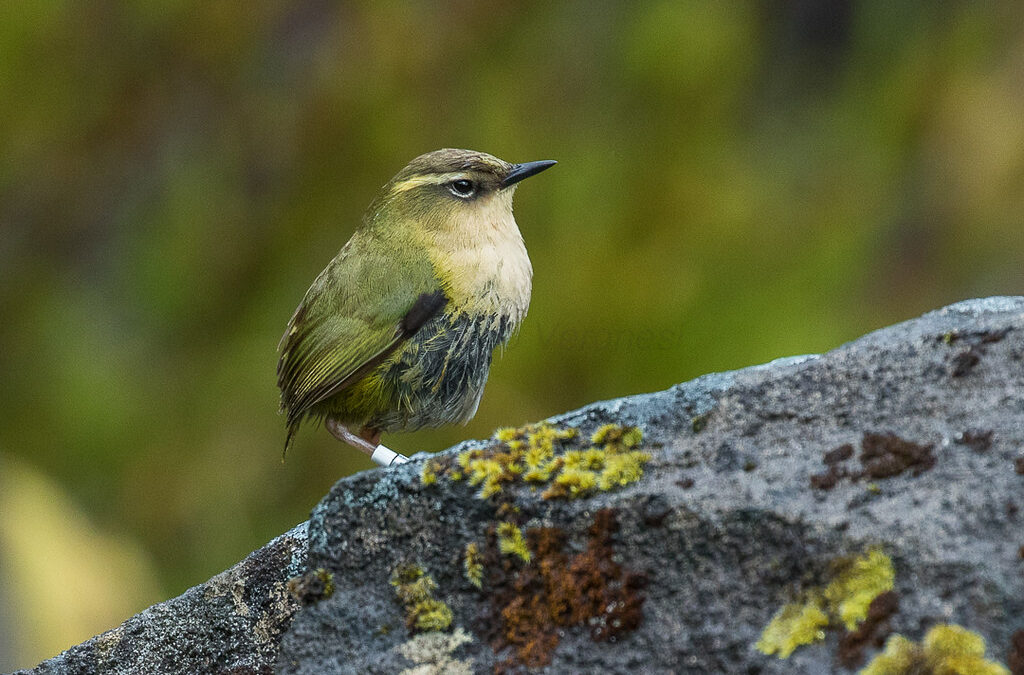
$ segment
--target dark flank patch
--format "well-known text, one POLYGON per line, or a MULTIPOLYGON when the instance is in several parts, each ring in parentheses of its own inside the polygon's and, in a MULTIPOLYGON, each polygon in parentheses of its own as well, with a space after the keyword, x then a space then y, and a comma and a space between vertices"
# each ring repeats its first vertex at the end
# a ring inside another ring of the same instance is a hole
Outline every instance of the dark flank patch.
POLYGON ((892 433, 865 432, 861 442, 861 451, 858 459, 861 465, 859 469, 847 466, 845 462, 853 457, 855 448, 850 444, 844 444, 823 454, 823 462, 829 467, 826 471, 810 476, 810 484, 813 489, 829 490, 836 486, 841 479, 848 478, 855 482, 861 478, 876 479, 891 478, 909 470, 914 477, 934 467, 936 459, 932 452, 934 446, 930 444, 924 445, 905 440, 892 433))
POLYGON ((840 663, 847 669, 852 669, 860 665, 864 657, 864 650, 869 647, 881 648, 887 637, 892 631, 889 620, 898 610, 899 606, 898 594, 894 591, 888 591, 876 596, 868 607, 867 618, 853 631, 845 631, 839 641, 837 657, 840 663))
POLYGON ((393 339, 388 346, 339 379, 328 378, 300 394, 294 386, 302 374, 302 359, 294 359, 288 341, 293 326, 301 325, 307 311, 305 302, 297 309, 279 346, 285 348, 277 367, 278 384, 282 392, 282 411, 287 413, 287 435, 284 449, 286 453, 303 418, 313 406, 332 397, 357 382, 376 369, 431 319, 439 314, 449 300, 442 290, 420 294, 410 309, 398 323, 393 339))
POLYGON ((410 430, 464 421, 473 413, 487 379, 494 350, 511 336, 514 326, 509 318, 490 315, 471 316, 461 313, 454 318, 442 311, 431 318, 403 344, 399 351, 399 358, 380 373, 395 403, 365 425, 383 430, 410 430))
POLYGON ((424 293, 419 296, 412 307, 400 321, 400 331, 404 337, 409 337, 418 331, 429 319, 433 317, 447 304, 448 300, 443 291, 439 290, 432 293, 424 293))
POLYGON ((568 627, 587 626, 594 641, 608 641, 639 626, 642 620, 643 590, 647 583, 646 575, 625 570, 615 559, 613 537, 618 528, 614 512, 609 508, 597 512, 589 529, 586 550, 572 555, 566 552, 567 534, 559 528, 544 527, 528 529, 525 533, 531 555, 530 563, 524 565, 518 558, 499 555, 495 536, 489 536, 487 569, 492 571, 487 581, 493 604, 484 620, 495 627, 491 641, 496 650, 512 648, 515 655, 498 664, 496 672, 518 672, 521 667, 533 669, 547 665, 560 641, 560 634, 568 627))

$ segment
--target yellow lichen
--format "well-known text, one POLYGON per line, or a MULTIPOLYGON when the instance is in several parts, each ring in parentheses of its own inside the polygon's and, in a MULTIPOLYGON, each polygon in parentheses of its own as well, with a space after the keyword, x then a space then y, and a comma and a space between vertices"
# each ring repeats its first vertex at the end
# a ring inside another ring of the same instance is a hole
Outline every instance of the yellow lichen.
POLYGON ((520 529, 511 522, 504 522, 499 524, 497 530, 499 549, 503 554, 517 556, 525 562, 529 563, 531 559, 531 554, 520 529))
POLYGON ((766 655, 778 654, 779 658, 787 658, 797 647, 822 640, 825 636, 824 628, 829 624, 829 617, 823 610, 823 601, 820 595, 814 594, 804 602, 788 604, 778 611, 766 627, 755 647, 766 655))
POLYGON ((549 462, 553 457, 553 450, 549 447, 545 448, 541 447, 529 448, 524 455, 524 459, 526 466, 530 469, 535 469, 549 462))
POLYGON ((403 603, 414 603, 432 597, 432 593, 437 587, 433 579, 418 565, 404 564, 394 568, 391 579, 391 583, 395 588, 396 594, 403 603))
POLYGON ((413 617, 412 628, 422 632, 442 631, 449 628, 453 619, 453 612, 448 605, 442 601, 431 598, 415 604, 411 610, 413 617))
POLYGON ((914 672, 915 665, 922 663, 924 659, 923 650, 917 644, 898 634, 894 634, 887 640, 883 651, 875 656, 865 667, 859 671, 858 675, 890 675, 914 672))
POLYGON ((500 483, 504 477, 506 467, 496 459, 481 458, 469 461, 465 467, 468 475, 468 482, 471 486, 482 485, 479 497, 485 499, 501 491, 500 483))
POLYGON ((561 469, 563 465, 562 459, 559 457, 532 467, 528 466, 527 470, 523 474, 523 480, 529 482, 539 482, 541 483, 549 481, 553 473, 561 469))
POLYGON ((626 485, 640 479, 643 474, 642 466, 652 458, 648 453, 637 451, 633 451, 620 454, 611 454, 607 455, 603 469, 598 480, 598 488, 603 491, 626 485))
POLYGON ((887 675, 916 672, 931 673, 938 675, 1010 675, 1010 671, 999 662, 985 660, 985 642, 981 636, 960 626, 948 624, 940 624, 931 628, 925 636, 921 644, 915 643, 900 635, 893 635, 886 643, 884 651, 878 654, 858 675, 887 675))
POLYGON ((586 470, 593 471, 598 471, 603 469, 605 465, 605 460, 607 453, 596 448, 589 448, 585 450, 573 451, 567 451, 562 457, 565 469, 564 471, 586 470))
POLYGON ((526 429, 527 446, 531 449, 539 448, 548 450, 553 452, 555 443, 575 438, 578 432, 575 428, 570 427, 562 429, 557 428, 547 423, 543 423, 526 429))
POLYGON ((641 429, 637 427, 631 427, 623 434, 622 441, 623 445, 627 448, 633 449, 639 446, 643 439, 643 433, 641 429))
POLYGON ((709 416, 708 412, 703 414, 692 417, 691 422, 691 428, 694 433, 699 433, 706 427, 709 416))
POLYGON ((420 477, 422 485, 427 486, 435 484, 437 481, 437 472, 440 468, 434 460, 428 460, 423 466, 421 470, 420 477))
POLYGON ((470 462, 482 458, 484 455, 483 451, 479 449, 465 451, 459 454, 456 461, 463 470, 467 470, 470 462))
POLYGON ((451 626, 452 613, 447 604, 432 596, 437 587, 436 583, 419 565, 401 564, 393 570, 390 583, 395 589, 395 593, 405 607, 407 624, 410 629, 424 632, 444 630, 451 626))
POLYGON ((864 555, 842 561, 838 571, 832 581, 823 588, 812 588, 805 593, 804 600, 784 606, 773 618, 763 632, 756 648, 767 654, 777 653, 780 658, 786 658, 796 647, 823 639, 825 626, 840 622, 851 632, 866 618, 869 605, 879 595, 894 588, 894 571, 891 559, 879 550, 873 548, 864 555))
POLYGON ((500 428, 494 432, 494 438, 500 442, 507 443, 520 437, 522 431, 513 427, 506 427, 504 428, 500 428))
POLYGON ((462 472, 432 466, 434 473, 447 476, 454 480, 466 479, 471 486, 479 486, 478 498, 487 499, 502 492, 504 483, 512 483, 521 480, 528 483, 550 483, 541 495, 546 499, 583 497, 600 490, 611 490, 639 480, 643 476, 642 465, 650 459, 650 454, 634 450, 642 441, 644 433, 638 428, 612 424, 605 424, 591 436, 594 446, 560 452, 562 443, 576 437, 579 432, 574 428, 558 428, 547 423, 537 425, 498 429, 494 436, 505 448, 482 450, 470 450, 459 454, 456 461, 462 472))
POLYGON ((482 558, 477 545, 475 542, 471 542, 466 545, 464 553, 464 570, 466 579, 478 589, 482 588, 483 571, 482 558))
POLYGON ((643 437, 642 431, 636 427, 627 427, 615 424, 604 424, 591 437, 592 444, 600 446, 604 445, 606 450, 627 449, 637 448, 643 437))
POLYGON ((304 604, 331 597, 335 590, 333 573, 325 568, 320 567, 288 580, 286 584, 286 588, 292 596, 304 604))
POLYGON ((855 630, 858 624, 867 617, 868 607, 877 596, 893 588, 895 574, 891 559, 879 550, 875 549, 848 562, 824 591, 824 596, 829 603, 830 613, 838 617, 849 631, 855 630))
POLYGON ((547 499, 563 497, 568 498, 576 498, 586 496, 592 493, 596 488, 598 480, 598 472, 582 469, 571 469, 566 467, 556 476, 552 484, 541 496, 547 499))

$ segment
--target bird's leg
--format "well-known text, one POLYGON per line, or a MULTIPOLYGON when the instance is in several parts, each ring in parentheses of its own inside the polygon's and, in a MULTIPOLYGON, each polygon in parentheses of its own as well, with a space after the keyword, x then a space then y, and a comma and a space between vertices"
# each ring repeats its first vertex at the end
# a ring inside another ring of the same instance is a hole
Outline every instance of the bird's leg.
POLYGON ((380 431, 367 427, 362 429, 359 434, 354 434, 345 426, 333 418, 328 417, 325 422, 325 426, 332 435, 343 442, 368 454, 375 463, 381 466, 387 466, 407 462, 408 458, 380 444, 380 431))
POLYGON ((359 436, 367 441, 374 447, 380 444, 382 432, 371 427, 364 427, 359 431, 359 436))

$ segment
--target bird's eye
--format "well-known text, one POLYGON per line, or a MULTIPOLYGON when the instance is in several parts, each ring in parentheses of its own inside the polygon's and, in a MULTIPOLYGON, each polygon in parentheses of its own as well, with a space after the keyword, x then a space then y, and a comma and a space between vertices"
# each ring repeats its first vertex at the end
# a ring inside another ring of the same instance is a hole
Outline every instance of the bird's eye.
POLYGON ((451 193, 456 196, 464 199, 472 197, 476 190, 475 184, 471 181, 467 179, 461 179, 450 182, 448 186, 451 193))

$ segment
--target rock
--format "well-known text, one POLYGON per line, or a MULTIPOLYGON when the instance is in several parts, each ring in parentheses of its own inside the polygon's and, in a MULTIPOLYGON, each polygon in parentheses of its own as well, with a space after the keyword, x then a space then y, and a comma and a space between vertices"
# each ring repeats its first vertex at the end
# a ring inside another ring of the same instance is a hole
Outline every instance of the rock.
POLYGON ((281 634, 300 605, 288 591, 287 581, 306 570, 306 522, 273 540, 238 564, 175 598, 153 606, 130 618, 118 627, 71 648, 31 670, 18 671, 18 675, 29 673, 44 675, 184 673, 217 673, 241 675, 272 672, 278 652, 281 634))
POLYGON ((438 455, 340 480, 316 508, 308 524, 308 550, 303 561, 301 527, 278 539, 230 571, 38 667, 34 672, 271 672, 298 674, 516 672, 829 673, 855 669, 875 658, 883 642, 935 667, 944 645, 976 652, 962 658, 1018 663, 1024 617, 1024 578, 1021 561, 1024 478, 1014 468, 1024 453, 1024 298, 992 298, 964 302, 882 330, 821 356, 790 358, 734 372, 705 376, 665 391, 600 403, 549 420, 550 426, 502 433, 499 440, 467 442, 438 455), (516 448, 533 438, 534 455, 516 448), (552 464, 544 457, 547 446, 561 459, 552 464))

